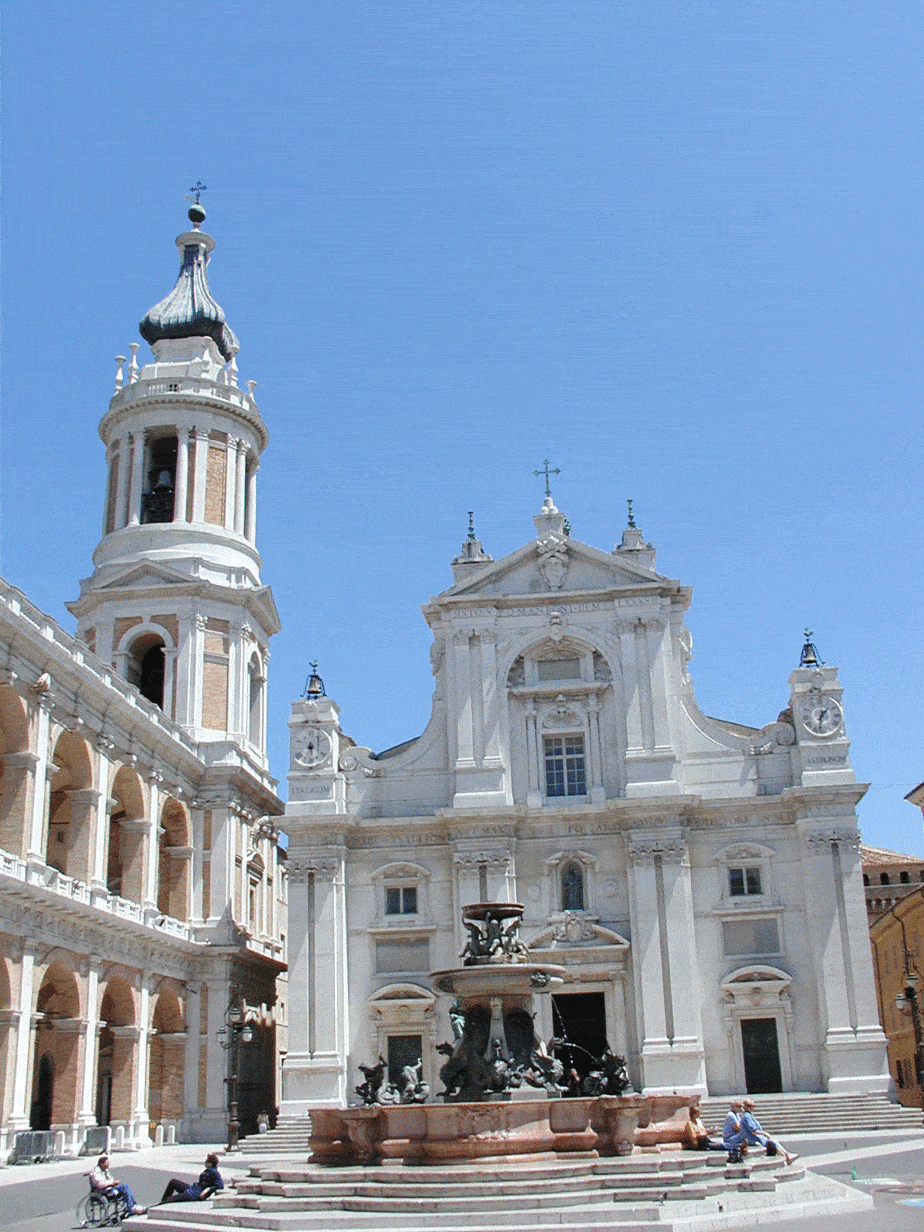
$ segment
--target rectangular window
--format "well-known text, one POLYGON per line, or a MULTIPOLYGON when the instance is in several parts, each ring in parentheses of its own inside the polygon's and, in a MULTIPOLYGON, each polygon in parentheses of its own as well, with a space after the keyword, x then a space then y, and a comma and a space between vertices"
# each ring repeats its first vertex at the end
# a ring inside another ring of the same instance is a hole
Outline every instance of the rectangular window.
POLYGON ((429 941, 425 940, 377 940, 376 945, 376 965, 378 973, 426 973, 430 971, 429 941))
POLYGON ((546 737, 544 741, 546 792, 547 797, 586 796, 586 777, 584 743, 583 736, 564 736, 562 737, 546 737))
POLYGON ((563 658, 537 660, 537 677, 539 682, 549 682, 563 680, 580 679, 580 660, 577 656, 563 658))
POLYGON ((749 867, 747 868, 729 868, 729 888, 731 896, 760 895, 762 891, 761 884, 761 873, 759 867, 749 867))
POLYGON ((724 955, 732 957, 771 954, 779 954, 779 940, 777 922, 773 917, 761 919, 748 919, 723 922, 724 955))
POLYGON ((417 886, 403 886, 401 887, 386 887, 385 892, 386 905, 385 910, 387 915, 417 914, 417 886))

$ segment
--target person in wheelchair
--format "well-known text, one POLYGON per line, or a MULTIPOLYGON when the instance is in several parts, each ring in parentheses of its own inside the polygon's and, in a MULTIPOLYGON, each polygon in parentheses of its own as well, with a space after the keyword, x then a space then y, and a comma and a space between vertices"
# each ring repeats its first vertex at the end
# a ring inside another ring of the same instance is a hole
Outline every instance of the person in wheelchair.
POLYGON ((96 1166, 89 1175, 90 1186, 92 1190, 108 1198, 119 1198, 125 1205, 128 1215, 140 1215, 146 1213, 147 1208, 138 1206, 128 1185, 123 1182, 117 1182, 109 1170, 109 1156, 104 1154, 100 1156, 96 1166))

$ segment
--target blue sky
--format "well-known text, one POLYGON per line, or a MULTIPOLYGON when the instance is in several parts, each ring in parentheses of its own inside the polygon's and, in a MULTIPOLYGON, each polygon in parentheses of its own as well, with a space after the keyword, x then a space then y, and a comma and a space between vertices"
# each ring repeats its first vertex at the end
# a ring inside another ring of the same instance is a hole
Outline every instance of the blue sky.
POLYGON ((315 658, 351 736, 378 749, 418 734, 430 713, 429 635, 418 606, 446 586, 472 508, 484 547, 497 558, 530 539, 543 488, 532 472, 547 456, 561 471, 552 489, 578 539, 608 549, 621 536, 628 496, 666 574, 692 585, 693 678, 705 712, 757 726, 777 718, 808 622, 824 660, 839 665, 856 774, 873 785, 859 809, 866 841, 924 855, 921 817, 902 796, 923 777, 921 604, 921 22, 917 3, 753 2, 402 2, 143 4, 7 4, 2 29, 2 573, 63 623, 100 533, 105 463, 96 428, 141 315, 174 285, 187 188, 201 178, 215 250, 211 286, 241 341, 241 380, 251 378, 272 439, 260 469, 259 544, 284 625, 270 664, 273 767, 285 786, 287 713, 315 658))

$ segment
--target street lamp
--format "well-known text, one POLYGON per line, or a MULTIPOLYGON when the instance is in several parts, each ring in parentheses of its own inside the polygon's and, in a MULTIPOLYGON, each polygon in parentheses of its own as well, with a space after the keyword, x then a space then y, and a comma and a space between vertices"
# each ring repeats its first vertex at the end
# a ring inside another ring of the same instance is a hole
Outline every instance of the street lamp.
MULTIPOLYGON (((917 1083, 922 1093, 922 1106, 924 1106, 924 1039, 922 1035, 921 1015, 917 997, 917 989, 920 978, 918 974, 909 964, 903 979, 904 988, 895 997, 896 1008, 902 1013, 910 1013, 915 1044, 915 1063, 917 1083)), ((906 950, 906 960, 908 955, 906 950)))
POLYGON ((241 989, 234 986, 225 1015, 225 1025, 219 1028, 216 1033, 220 1045, 226 1051, 230 1051, 230 1075, 227 1079, 229 1098, 228 1151, 237 1149, 240 1125, 238 1118, 238 1106, 237 1095, 240 1054, 239 1048, 241 1043, 248 1044, 253 1040, 253 1030, 247 1019, 248 1008, 241 989))

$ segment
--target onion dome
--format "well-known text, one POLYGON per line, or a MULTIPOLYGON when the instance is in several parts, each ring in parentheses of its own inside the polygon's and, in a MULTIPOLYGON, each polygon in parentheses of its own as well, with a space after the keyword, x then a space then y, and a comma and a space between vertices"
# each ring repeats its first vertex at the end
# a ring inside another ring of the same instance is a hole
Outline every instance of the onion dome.
POLYGON ((206 270, 209 255, 214 248, 214 240, 198 228, 205 218, 205 210, 197 203, 187 212, 194 229, 177 236, 176 243, 182 258, 182 266, 175 286, 169 295, 149 310, 139 325, 141 336, 151 345, 160 340, 196 337, 212 337, 226 362, 239 351, 239 344, 235 334, 226 324, 224 312, 211 295, 206 270))

